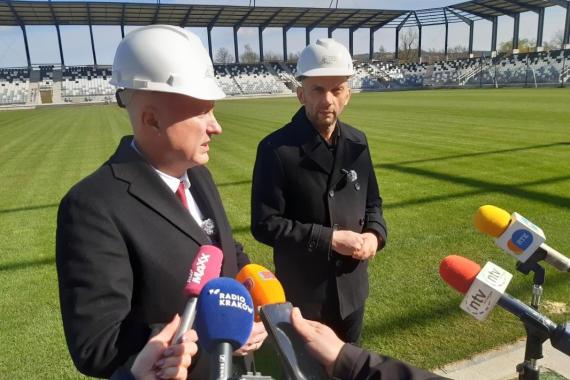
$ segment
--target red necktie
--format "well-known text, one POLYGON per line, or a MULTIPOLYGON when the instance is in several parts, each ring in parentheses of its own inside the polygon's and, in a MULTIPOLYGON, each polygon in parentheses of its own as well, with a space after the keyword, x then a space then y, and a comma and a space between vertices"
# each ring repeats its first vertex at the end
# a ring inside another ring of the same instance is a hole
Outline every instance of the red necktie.
POLYGON ((184 183, 181 181, 176 192, 177 197, 179 198, 185 208, 188 210, 188 204, 186 196, 185 191, 184 183))

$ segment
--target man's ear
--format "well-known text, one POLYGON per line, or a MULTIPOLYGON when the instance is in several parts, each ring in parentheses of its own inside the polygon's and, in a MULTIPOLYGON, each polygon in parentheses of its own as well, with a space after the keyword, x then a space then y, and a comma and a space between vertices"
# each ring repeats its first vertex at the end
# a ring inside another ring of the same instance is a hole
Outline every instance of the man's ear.
POLYGON ((303 105, 305 105, 305 101, 304 90, 302 86, 298 86, 296 89, 297 99, 298 97, 299 102, 303 105))
POLYGON ((348 87, 348 95, 345 102, 344 106, 348 105, 349 102, 351 98, 352 92, 350 87, 348 87))
POLYGON ((160 127, 158 119, 158 109, 153 106, 148 105, 144 107, 141 113, 141 123, 144 128, 152 130, 156 132, 160 133, 160 127))

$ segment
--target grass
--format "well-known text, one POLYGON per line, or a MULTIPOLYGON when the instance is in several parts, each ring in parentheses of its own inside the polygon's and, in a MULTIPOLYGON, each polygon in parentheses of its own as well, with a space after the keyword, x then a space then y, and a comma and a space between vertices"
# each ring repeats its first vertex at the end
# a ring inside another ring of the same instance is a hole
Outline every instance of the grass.
MULTIPOLYGON (((471 218, 480 205, 493 204, 525 215, 545 230, 548 244, 568 255, 570 244, 567 233, 570 217, 570 91, 562 89, 502 89, 498 90, 450 90, 355 94, 342 119, 366 132, 381 189, 389 232, 389 244, 370 266, 371 294, 367 304, 363 344, 369 349, 403 359, 424 368, 434 368, 513 341, 525 335, 521 322, 498 308, 485 323, 479 323, 459 310, 460 296, 442 282, 437 272, 440 260, 455 252, 479 262, 492 261, 514 273, 514 261, 495 247, 491 239, 476 232, 471 218)), ((126 113, 113 106, 82 106, 0 112, 0 231, 0 285, 0 379, 79 379, 69 357, 62 332, 54 259, 54 235, 58 201, 73 184, 96 168, 112 154, 120 137, 130 132, 126 113)), ((288 121, 298 106, 295 98, 221 100, 215 112, 225 131, 213 142, 210 167, 217 182, 237 239, 244 243, 253 261, 272 268, 270 249, 254 241, 249 232, 249 205, 252 169, 258 140, 288 121)), ((547 267, 544 300, 569 303, 570 295, 568 277, 547 267)), ((508 292, 526 302, 530 299, 532 278, 516 273, 508 292)), ((570 319, 570 313, 549 316, 559 322, 570 319)))

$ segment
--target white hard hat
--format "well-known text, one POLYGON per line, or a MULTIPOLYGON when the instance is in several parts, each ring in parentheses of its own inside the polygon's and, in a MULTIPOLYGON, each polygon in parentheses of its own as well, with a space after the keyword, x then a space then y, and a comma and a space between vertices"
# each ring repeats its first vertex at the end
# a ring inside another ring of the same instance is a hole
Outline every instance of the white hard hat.
POLYGON ((215 81, 212 62, 198 36, 182 28, 169 25, 149 25, 130 32, 119 44, 116 51, 113 64, 111 84, 121 90, 125 89, 155 91, 181 94, 204 100, 215 100, 224 98, 225 94, 215 81))
POLYGON ((321 38, 305 47, 301 53, 297 63, 297 67, 296 78, 318 76, 350 76, 354 74, 354 70, 351 56, 345 46, 331 38, 321 38))

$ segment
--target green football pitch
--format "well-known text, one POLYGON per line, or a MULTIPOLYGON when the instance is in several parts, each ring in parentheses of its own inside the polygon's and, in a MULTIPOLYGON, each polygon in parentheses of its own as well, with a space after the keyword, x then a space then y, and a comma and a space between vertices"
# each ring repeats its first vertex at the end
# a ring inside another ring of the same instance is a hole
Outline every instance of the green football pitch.
MULTIPOLYGON (((389 228, 388 246, 370 263, 371 291, 366 310, 363 345, 372 350, 402 359, 424 368, 434 368, 521 338, 525 333, 521 321, 497 307, 487 321, 480 323, 458 309, 462 297, 442 282, 437 271, 442 258, 455 252, 482 264, 490 260, 515 274, 508 292, 527 303, 530 299, 533 278, 516 272, 514 259, 498 250, 491 239, 475 231, 472 219, 478 207, 490 203, 525 216, 544 229, 549 245, 570 256, 570 91, 566 89, 495 89, 487 90, 444 90, 355 94, 341 119, 366 132, 384 203, 384 212, 389 228)), ((0 379, 61 379, 78 377, 67 351, 61 324, 54 257, 55 222, 58 202, 72 185, 95 169, 112 154, 120 137, 130 132, 126 113, 115 106, 98 105, 0 112, 0 287, 0 379)), ((279 98, 224 100, 217 103, 216 114, 225 131, 213 139, 209 166, 218 185, 237 239, 244 244, 253 261, 272 268, 271 249, 254 241, 249 232, 251 175, 258 140, 287 122, 299 106, 296 98, 279 98)), ((545 307, 542 311, 558 322, 570 320, 570 282, 567 274, 558 273, 548 266, 543 301, 560 303, 556 313, 545 307)))

